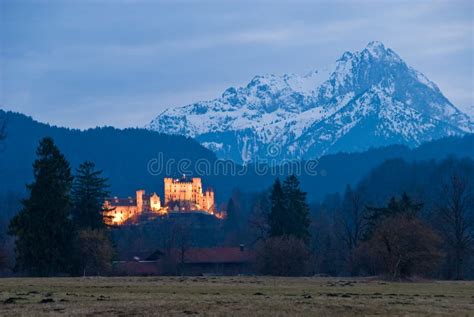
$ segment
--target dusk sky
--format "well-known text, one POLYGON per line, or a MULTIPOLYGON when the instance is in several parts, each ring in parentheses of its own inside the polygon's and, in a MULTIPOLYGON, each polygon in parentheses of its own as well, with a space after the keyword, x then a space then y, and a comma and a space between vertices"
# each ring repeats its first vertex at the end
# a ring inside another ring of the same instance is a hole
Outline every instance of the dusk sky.
POLYGON ((143 126, 166 108, 217 97, 228 87, 245 85, 257 74, 307 73, 333 62, 345 51, 362 50, 371 40, 379 40, 399 54, 409 65, 420 71, 437 84, 450 101, 462 110, 474 117, 474 1, 469 1, 260 1, 47 1, 1 0, 0 5, 0 108, 25 113, 40 121, 67 127, 84 128, 106 125, 120 127, 143 126))

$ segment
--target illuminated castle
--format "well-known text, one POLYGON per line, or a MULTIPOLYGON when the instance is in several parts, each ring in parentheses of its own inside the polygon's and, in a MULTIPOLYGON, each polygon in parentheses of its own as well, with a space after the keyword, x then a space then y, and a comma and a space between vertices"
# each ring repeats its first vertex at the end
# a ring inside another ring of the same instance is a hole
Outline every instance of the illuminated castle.
POLYGON ((163 216, 171 212, 202 212, 219 217, 215 212, 214 201, 214 194, 213 190, 209 188, 203 193, 201 179, 197 178, 187 179, 184 175, 182 179, 164 178, 164 203, 162 206, 160 197, 155 192, 151 195, 146 195, 144 190, 137 190, 135 198, 130 197, 126 198, 118 198, 116 197, 105 200, 103 208, 105 222, 109 224, 122 224, 127 221, 132 221, 142 215, 150 215, 163 216))
POLYGON ((203 193, 202 187, 201 178, 193 178, 189 180, 184 177, 180 179, 164 178, 164 191, 165 195, 164 200, 164 205, 175 210, 201 210, 210 211, 214 206, 214 194, 213 190, 209 188, 203 193))

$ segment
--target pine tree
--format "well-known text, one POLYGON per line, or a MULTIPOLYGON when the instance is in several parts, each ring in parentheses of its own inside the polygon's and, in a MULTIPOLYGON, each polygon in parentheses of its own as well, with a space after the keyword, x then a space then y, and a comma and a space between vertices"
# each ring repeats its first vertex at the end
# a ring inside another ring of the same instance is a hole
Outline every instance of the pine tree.
POLYGON ((73 210, 73 220, 75 227, 79 230, 87 228, 90 229, 101 229, 105 227, 102 214, 103 210, 102 208, 104 200, 109 193, 107 189, 109 186, 107 183, 108 179, 101 177, 102 171, 100 170, 95 170, 95 164, 91 162, 87 161, 80 165, 76 172, 76 176, 74 181, 72 194, 74 207, 73 210))
POLYGON ((6 115, 2 115, 4 116, 0 116, 0 143, 5 140, 6 136, 6 115))
POLYGON ((306 201, 306 193, 301 190, 299 181, 295 175, 290 175, 285 181, 283 185, 283 192, 287 205, 286 205, 288 217, 287 218, 287 230, 286 234, 291 235, 306 242, 309 242, 310 235, 309 230, 310 221, 309 212, 309 207, 306 201))
POLYGON ((70 217, 71 203, 70 192, 73 180, 69 163, 55 145, 52 139, 48 137, 41 140, 36 153, 37 158, 33 165, 34 175, 34 181, 27 186, 30 196, 22 202, 24 208, 10 221, 9 233, 16 236, 16 265, 18 270, 25 271, 33 275, 46 276, 54 274, 68 272, 71 267, 71 250, 74 234, 70 217))
POLYGON ((268 220, 270 229, 268 234, 272 237, 275 237, 284 235, 288 233, 287 226, 288 217, 287 212, 286 203, 283 191, 280 180, 277 178, 272 187, 270 197, 270 204, 271 206, 268 220))
POLYGON ((4 126, 1 122, 0 125, 0 142, 2 142, 6 137, 6 133, 4 132, 5 130, 4 126))
POLYGON ((309 230, 310 221, 309 216, 309 208, 306 202, 306 194, 300 189, 298 179, 293 174, 287 178, 282 186, 278 178, 271 189, 270 202, 271 200, 271 209, 269 217, 270 236, 293 236, 298 239, 308 242, 310 237, 309 230))

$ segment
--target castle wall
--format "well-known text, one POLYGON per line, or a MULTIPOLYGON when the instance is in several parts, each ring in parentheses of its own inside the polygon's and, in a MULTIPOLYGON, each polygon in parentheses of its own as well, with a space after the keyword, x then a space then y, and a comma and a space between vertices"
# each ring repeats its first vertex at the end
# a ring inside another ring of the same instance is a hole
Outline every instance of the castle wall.
POLYGON ((123 223, 130 218, 135 216, 139 214, 140 213, 137 207, 138 206, 116 206, 111 210, 104 213, 106 217, 106 223, 110 225, 118 225, 123 223))

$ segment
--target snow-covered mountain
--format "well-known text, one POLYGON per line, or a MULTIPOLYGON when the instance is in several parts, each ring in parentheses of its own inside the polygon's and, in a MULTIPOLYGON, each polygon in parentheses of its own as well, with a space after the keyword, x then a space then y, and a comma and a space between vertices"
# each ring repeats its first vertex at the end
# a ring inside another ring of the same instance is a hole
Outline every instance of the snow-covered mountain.
POLYGON ((197 139, 201 144, 214 151, 219 157, 244 162, 266 159, 278 161, 285 159, 312 159, 328 153, 359 151, 370 147, 394 144, 418 145, 423 142, 451 135, 458 135, 474 132, 474 124, 467 115, 458 110, 442 93, 437 86, 421 73, 410 67, 393 51, 379 42, 371 42, 360 52, 346 52, 332 65, 322 70, 311 72, 305 75, 267 75, 254 77, 246 87, 228 88, 220 98, 166 110, 154 119, 146 128, 166 133, 186 135, 197 139))

